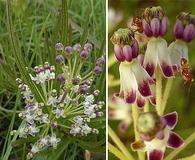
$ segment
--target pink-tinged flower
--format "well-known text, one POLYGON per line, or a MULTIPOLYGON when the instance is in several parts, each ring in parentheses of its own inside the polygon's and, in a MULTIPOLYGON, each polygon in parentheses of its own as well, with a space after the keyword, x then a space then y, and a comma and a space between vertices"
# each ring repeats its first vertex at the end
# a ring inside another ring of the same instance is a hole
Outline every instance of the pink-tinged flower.
POLYGON ((180 39, 186 42, 191 42, 195 37, 195 16, 191 14, 183 12, 181 13, 177 16, 177 20, 174 26, 173 34, 176 39, 180 39))
POLYGON ((136 59, 130 63, 128 62, 121 62, 119 67, 120 77, 120 91, 119 96, 124 96, 125 102, 130 103, 130 104, 135 102, 137 99, 137 103, 139 107, 143 107, 145 103, 145 97, 149 97, 152 96, 150 85, 155 82, 153 80, 148 74, 138 61, 136 59))
POLYGON ((163 36, 167 33, 168 19, 165 15, 164 12, 161 7, 157 6, 159 7, 154 7, 146 8, 143 14, 143 18, 142 22, 143 30, 146 36, 150 37, 154 37, 163 36))
POLYGON ((177 39, 177 40, 171 43, 168 48, 171 59, 172 64, 174 71, 179 72, 181 72, 182 67, 181 64, 181 59, 183 58, 187 60, 188 62, 188 48, 186 42, 185 42, 181 40, 177 39))
POLYGON ((170 77, 174 76, 173 69, 172 70, 172 65, 166 40, 162 39, 164 38, 157 37, 159 38, 151 38, 148 43, 147 46, 147 48, 145 54, 144 61, 143 65, 146 70, 151 77, 153 76, 158 65, 160 67, 161 71, 165 77, 169 78, 170 77))
POLYGON ((114 52, 116 57, 119 62, 123 62, 126 61, 130 62, 135 58, 138 56, 139 48, 137 40, 134 37, 134 32, 127 28, 124 29, 120 28, 115 32, 111 38, 111 40, 114 45, 114 52))
POLYGON ((118 128, 119 128, 119 131, 123 132, 128 129, 128 128, 132 122, 131 109, 131 105, 128 104, 124 101, 125 100, 119 97, 113 96, 109 98, 109 120, 115 120, 120 121, 118 128))
POLYGON ((176 133, 172 131, 177 123, 178 116, 176 111, 162 116, 158 116, 156 112, 147 112, 145 113, 141 113, 138 119, 138 125, 137 127, 139 132, 141 136, 141 140, 135 142, 131 144, 132 149, 135 150, 139 150, 147 153, 148 160, 163 160, 164 154, 166 147, 172 148, 173 149, 181 147, 184 143, 184 140, 176 133))

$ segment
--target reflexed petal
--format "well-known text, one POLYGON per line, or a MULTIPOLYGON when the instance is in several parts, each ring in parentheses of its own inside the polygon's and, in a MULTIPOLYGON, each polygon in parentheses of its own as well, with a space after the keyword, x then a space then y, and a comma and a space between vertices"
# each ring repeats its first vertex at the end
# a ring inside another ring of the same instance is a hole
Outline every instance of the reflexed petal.
POLYGON ((123 48, 123 55, 124 55, 126 60, 130 62, 132 59, 132 49, 130 45, 125 45, 123 48))
POLYGON ((143 65, 146 70, 150 76, 153 76, 157 64, 158 56, 156 44, 156 40, 152 39, 148 42, 147 46, 146 53, 145 51, 144 61, 143 65))
POLYGON ((142 65, 140 66, 143 66, 144 59, 144 55, 140 54, 139 54, 137 58, 138 62, 142 65))
POLYGON ((151 90, 149 84, 152 80, 153 81, 152 79, 140 64, 136 61, 132 66, 132 70, 134 74, 138 84, 138 89, 140 93, 143 97, 151 96, 152 95, 151 90))
POLYGON ((167 145, 171 148, 178 148, 184 144, 184 140, 177 134, 174 132, 170 132, 169 138, 167 142, 167 145))
POLYGON ((164 154, 164 152, 160 150, 151 150, 153 151, 149 151, 148 156, 148 160, 163 160, 164 154))
POLYGON ((165 121, 168 127, 172 129, 174 128, 177 123, 178 119, 178 117, 177 112, 174 112, 167 114, 161 117, 165 120, 165 121))
POLYGON ((151 96, 153 97, 149 97, 151 98, 149 99, 152 104, 152 105, 156 105, 156 97, 155 96, 151 96))
POLYGON ((123 92, 124 96, 125 99, 127 103, 132 103, 134 102, 136 98, 136 94, 137 88, 138 88, 136 79, 133 72, 132 72, 131 68, 131 64, 129 63, 121 63, 119 67, 120 77, 120 92, 123 92))
POLYGON ((120 46, 116 45, 114 45, 114 51, 115 55, 118 60, 118 61, 123 62, 121 61, 125 61, 125 58, 122 52, 122 48, 121 50, 120 46))
POLYGON ((159 36, 160 28, 160 22, 158 18, 153 18, 151 21, 151 29, 154 37, 155 35, 155 37, 159 36))
POLYGON ((151 37, 152 35, 152 31, 150 26, 144 19, 142 22, 144 32, 146 36, 151 37))
POLYGON ((161 70, 163 73, 165 77, 172 77, 174 73, 173 72, 172 66, 170 58, 169 51, 167 47, 167 43, 166 40, 165 40, 161 38, 158 39, 157 47, 158 57, 159 63, 161 70))
POLYGON ((162 18, 164 19, 161 20, 161 24, 160 31, 161 36, 164 36, 166 34, 168 25, 168 18, 166 16, 162 18))
POLYGON ((188 60, 188 48, 185 42, 179 40, 175 40, 177 41, 171 43, 168 48, 171 59, 172 64, 173 66, 177 66, 179 70, 180 67, 180 64, 181 58, 184 58, 188 60))
POLYGON ((144 141, 140 140, 138 141, 136 141, 131 144, 131 146, 132 150, 137 151, 137 150, 142 151, 146 150, 145 149, 145 146, 144 141))
POLYGON ((146 99, 140 95, 137 97, 137 105, 139 108, 143 108, 146 102, 146 99))

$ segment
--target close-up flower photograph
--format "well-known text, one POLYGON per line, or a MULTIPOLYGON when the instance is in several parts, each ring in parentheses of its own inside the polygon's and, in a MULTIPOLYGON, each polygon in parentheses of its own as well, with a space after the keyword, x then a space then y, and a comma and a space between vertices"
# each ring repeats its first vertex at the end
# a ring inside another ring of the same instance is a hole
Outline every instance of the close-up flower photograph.
POLYGON ((147 0, 109 0, 108 3, 108 159, 111 160, 189 160, 195 160, 195 119, 194 98, 195 87, 194 83, 195 63, 195 47, 194 43, 195 35, 195 1, 191 0, 147 0))
POLYGON ((1 69, 0 76, 0 160, 102 160, 106 159, 106 71, 106 50, 105 46, 106 32, 106 4, 104 0, 95 1, 82 0, 79 4, 77 0, 61 0, 57 1, 47 0, 37 0, 33 1, 27 0, 0 0, 0 7, 0 67, 1 69))

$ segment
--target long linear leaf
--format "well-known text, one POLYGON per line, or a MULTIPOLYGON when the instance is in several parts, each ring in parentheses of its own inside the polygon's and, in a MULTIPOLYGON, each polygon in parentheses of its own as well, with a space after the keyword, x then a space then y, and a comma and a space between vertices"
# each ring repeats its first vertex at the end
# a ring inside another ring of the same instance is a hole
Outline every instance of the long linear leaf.
POLYGON ((25 67, 25 65, 21 52, 19 45, 19 40, 18 40, 16 35, 14 34, 13 29, 12 20, 10 12, 10 0, 7 0, 6 6, 7 20, 7 25, 10 39, 10 43, 12 48, 14 57, 15 57, 17 66, 25 81, 32 91, 32 92, 35 96, 36 100, 39 102, 44 102, 44 99, 42 95, 38 89, 35 84, 31 79, 25 67))

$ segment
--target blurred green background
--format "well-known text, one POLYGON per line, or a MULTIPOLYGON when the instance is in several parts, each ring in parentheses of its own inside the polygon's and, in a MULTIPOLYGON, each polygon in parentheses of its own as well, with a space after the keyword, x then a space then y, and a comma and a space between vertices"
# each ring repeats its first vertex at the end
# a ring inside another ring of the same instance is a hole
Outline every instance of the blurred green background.
MULTIPOLYGON (((188 12, 195 14, 195 0, 109 0, 109 34, 108 40, 112 36, 113 32, 119 28, 126 27, 129 19, 136 15, 140 15, 145 7, 157 6, 160 5, 164 10, 169 19, 169 25, 168 32, 165 38, 169 44, 175 39, 172 34, 173 26, 175 22, 177 14, 183 11, 188 12)), ((177 132, 185 139, 195 130, 195 82, 185 84, 181 77, 182 76, 177 76, 174 80, 168 101, 166 108, 165 113, 168 113, 173 111, 177 111, 179 116, 179 120, 175 130, 177 132)), ((109 123, 115 130, 130 150, 130 144, 133 140, 132 125, 126 133, 121 133, 117 130, 118 122, 109 121, 109 123)), ((192 70, 192 74, 195 75, 195 39, 189 45, 189 62, 192 70)), ((190 145, 183 151, 177 157, 184 157, 195 153, 195 142, 190 145)), ((113 75, 115 79, 119 79, 119 75, 118 68, 119 62, 109 67, 109 74, 113 75)), ((109 95, 119 91, 120 87, 119 86, 111 87, 109 89, 109 95)), ((109 57, 113 56, 113 46, 109 40, 109 57)), ((113 160, 115 157, 110 154, 110 160, 113 160)), ((170 152, 172 150, 168 150, 166 153, 170 152)))

